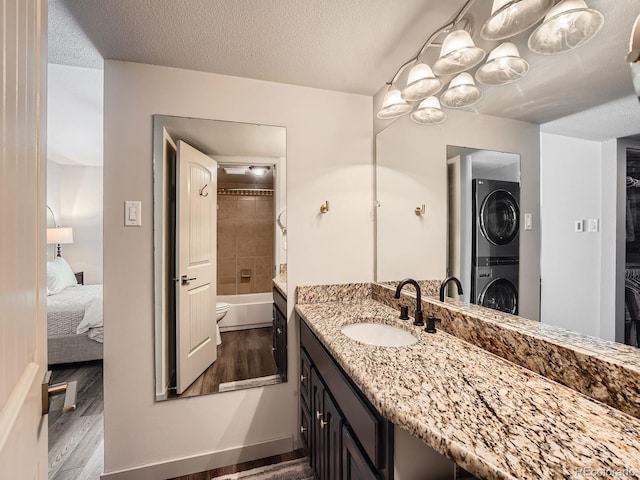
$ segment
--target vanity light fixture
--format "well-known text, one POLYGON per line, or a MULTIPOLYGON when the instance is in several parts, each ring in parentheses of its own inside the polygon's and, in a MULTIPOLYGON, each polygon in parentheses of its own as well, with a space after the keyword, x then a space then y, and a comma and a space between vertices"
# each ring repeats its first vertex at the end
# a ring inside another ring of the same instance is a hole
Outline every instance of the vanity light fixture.
POLYGON ((433 67, 433 72, 440 76, 457 74, 469 69, 480 63, 487 53, 484 50, 476 46, 468 32, 464 30, 455 30, 447 35, 442 45, 440 57, 435 63, 433 67))
POLYGON ((440 91, 443 85, 442 81, 435 76, 430 66, 423 63, 418 63, 412 67, 408 76, 407 85, 402 91, 401 97, 408 102, 419 101, 440 91))
POLYGON ((249 170, 253 175, 258 176, 265 176, 269 171, 270 170, 270 166, 264 165, 260 165, 258 166, 251 166, 250 165, 249 170))
POLYGON ((450 83, 448 88, 441 96, 440 100, 443 105, 448 108, 463 108, 473 105, 479 101, 482 95, 481 89, 475 85, 475 82, 472 76, 468 73, 464 72, 455 77, 450 83))
POLYGON ((390 83, 387 93, 384 96, 382 108, 377 112, 377 118, 382 119, 392 119, 400 117, 407 114, 412 110, 412 106, 407 103, 402 97, 401 92, 390 83))
POLYGON ((588 8, 584 0, 562 0, 556 5, 550 9, 541 25, 536 28, 529 38, 528 45, 530 50, 541 55, 550 55, 562 53, 572 50, 586 43, 598 33, 604 24, 604 17, 599 11, 588 8))
POLYGON ((445 121, 447 117, 446 113, 442 110, 439 99, 434 96, 430 96, 422 101, 417 108, 411 115, 411 120, 418 124, 427 125, 434 125, 439 124, 445 121))
POLYGON ((479 83, 489 86, 505 85, 516 81, 525 76, 529 69, 529 63, 521 57, 516 46, 509 42, 505 42, 491 51, 485 64, 480 67, 476 73, 476 79, 479 83))
POLYGON ((494 0, 493 3, 490 17, 485 23, 480 32, 481 37, 487 40, 504 40, 520 33, 528 29, 544 17, 552 7, 555 0, 494 0))

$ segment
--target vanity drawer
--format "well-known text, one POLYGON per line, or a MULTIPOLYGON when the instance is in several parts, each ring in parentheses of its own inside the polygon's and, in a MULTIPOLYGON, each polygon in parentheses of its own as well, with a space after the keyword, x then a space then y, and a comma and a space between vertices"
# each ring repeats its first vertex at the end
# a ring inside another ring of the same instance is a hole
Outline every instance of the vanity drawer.
POLYGON ((362 394, 335 362, 303 320, 301 321, 300 338, 301 345, 306 349, 309 359, 322 378, 335 400, 344 417, 344 421, 349 425, 351 430, 371 462, 377 469, 386 470, 392 463, 393 425, 381 416, 362 394))

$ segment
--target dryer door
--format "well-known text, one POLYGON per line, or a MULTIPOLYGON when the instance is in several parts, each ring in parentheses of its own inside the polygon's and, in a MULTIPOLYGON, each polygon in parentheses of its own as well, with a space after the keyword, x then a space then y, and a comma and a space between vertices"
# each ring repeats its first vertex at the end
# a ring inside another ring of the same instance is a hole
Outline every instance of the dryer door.
POLYGON ((489 195, 487 195, 482 203, 480 211, 480 226, 483 236, 491 243, 498 246, 507 245, 515 239, 519 230, 519 210, 517 201, 510 193, 501 189, 492 191, 489 195))
POLYGON ((517 287, 510 281, 504 278, 500 278, 492 281, 484 287, 479 296, 478 303, 485 307, 501 311, 512 314, 517 314, 518 307, 517 303, 518 299, 517 287))

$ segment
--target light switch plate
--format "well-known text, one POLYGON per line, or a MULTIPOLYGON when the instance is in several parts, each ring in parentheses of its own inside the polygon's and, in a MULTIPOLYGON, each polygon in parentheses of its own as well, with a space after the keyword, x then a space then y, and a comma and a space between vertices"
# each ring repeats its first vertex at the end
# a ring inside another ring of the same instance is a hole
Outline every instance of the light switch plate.
POLYGON ((124 226, 141 226, 141 201, 125 201, 124 218, 124 226))
POLYGON ((533 230, 532 229, 532 214, 530 213, 525 213, 524 216, 524 230, 527 231, 533 230))
POLYGON ((582 220, 576 220, 575 223, 575 232, 584 232, 584 221, 582 220))

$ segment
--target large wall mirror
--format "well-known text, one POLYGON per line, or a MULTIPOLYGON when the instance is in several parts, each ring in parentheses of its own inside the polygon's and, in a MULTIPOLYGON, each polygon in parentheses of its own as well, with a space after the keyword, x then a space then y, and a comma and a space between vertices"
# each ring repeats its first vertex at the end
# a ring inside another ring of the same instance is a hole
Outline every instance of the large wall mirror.
MULTIPOLYGON (((286 133, 285 127, 159 115, 153 116, 154 211, 155 365, 156 400, 166 400, 275 384, 286 380, 286 367, 274 355, 275 336, 273 308, 272 279, 286 264, 286 230, 278 226, 286 216, 286 133)), ((134 221, 137 214, 134 205, 127 217, 134 221)))

